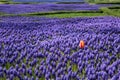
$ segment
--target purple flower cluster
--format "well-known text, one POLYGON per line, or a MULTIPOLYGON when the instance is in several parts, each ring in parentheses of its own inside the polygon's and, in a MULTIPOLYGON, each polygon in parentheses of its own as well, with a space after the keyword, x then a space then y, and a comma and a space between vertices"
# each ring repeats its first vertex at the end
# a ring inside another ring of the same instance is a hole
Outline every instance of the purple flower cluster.
POLYGON ((48 79, 63 80, 85 80, 83 79, 92 80, 109 80, 107 79, 115 80, 119 80, 120 78, 120 18, 105 16, 107 17, 81 18, 67 18, 59 19, 55 18, 33 17, 0 17, 0 79, 4 79, 3 78, 12 80, 16 78, 20 79, 21 80, 36 80, 43 79, 50 80, 48 79), (80 50, 79 45, 79 41, 84 39, 85 43, 85 48, 80 50))
POLYGON ((99 6, 95 5, 90 5, 86 3, 84 4, 59 4, 50 3, 46 4, 0 4, 0 12, 2 12, 10 14, 18 14, 29 13, 38 12, 42 12, 57 11, 75 11, 78 10, 76 11, 81 10, 98 10, 99 8, 99 6))

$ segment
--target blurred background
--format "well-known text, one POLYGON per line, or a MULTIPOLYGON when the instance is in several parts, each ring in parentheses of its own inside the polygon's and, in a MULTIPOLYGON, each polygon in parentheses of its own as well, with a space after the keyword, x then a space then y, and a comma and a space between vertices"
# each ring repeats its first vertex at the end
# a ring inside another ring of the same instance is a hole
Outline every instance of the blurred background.
POLYGON ((105 3, 114 2, 120 2, 120 0, 0 0, 0 2, 107 2, 105 3))

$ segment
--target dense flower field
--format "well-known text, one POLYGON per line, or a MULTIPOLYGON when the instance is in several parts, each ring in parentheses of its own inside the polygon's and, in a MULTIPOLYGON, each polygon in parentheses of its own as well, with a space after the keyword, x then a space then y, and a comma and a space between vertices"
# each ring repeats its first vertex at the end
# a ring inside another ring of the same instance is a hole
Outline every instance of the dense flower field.
POLYGON ((101 5, 103 4, 99 5, 91 5, 86 3, 84 4, 55 4, 49 3, 47 4, 0 4, 0 12, 2 12, 10 14, 19 14, 28 13, 37 12, 41 12, 56 11, 74 11, 85 10, 89 11, 87 10, 93 10, 91 11, 95 10, 99 10, 100 7, 111 6, 111 4, 107 4, 101 5))
POLYGON ((83 79, 92 80, 109 80, 107 79, 116 80, 120 80, 120 18, 105 16, 107 17, 81 18, 74 18, 66 19, 68 18, 59 19, 55 18, 35 17, 0 17, 0 79, 7 79, 14 80, 12 79, 29 80, 37 80, 41 79, 42 80, 46 79, 46 80, 50 79, 61 80, 85 80, 83 79), (79 48, 79 41, 84 39, 85 43, 85 48, 83 49, 79 48))

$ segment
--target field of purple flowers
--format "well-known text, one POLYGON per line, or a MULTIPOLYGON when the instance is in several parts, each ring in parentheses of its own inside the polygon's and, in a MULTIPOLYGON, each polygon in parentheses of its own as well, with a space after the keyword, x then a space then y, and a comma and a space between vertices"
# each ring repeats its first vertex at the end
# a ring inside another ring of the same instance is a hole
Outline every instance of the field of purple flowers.
POLYGON ((96 17, 90 18, 86 17, 76 18, 60 18, 62 19, 56 18, 34 17, 0 17, 0 80, 4 80, 8 79, 13 80, 13 79, 18 80, 46 80, 52 79, 55 80, 109 80, 107 79, 114 80, 120 80, 120 18, 107 16, 105 17, 96 17), (80 50, 79 45, 80 40, 84 40, 85 42, 85 48, 80 50))
POLYGON ((9 14, 22 14, 27 13, 42 12, 57 11, 84 11, 82 10, 87 11, 85 10, 90 11, 92 10, 93 12, 95 10, 96 11, 100 9, 102 7, 109 6, 113 6, 113 4, 103 4, 91 5, 86 3, 82 4, 55 4, 49 3, 47 4, 0 4, 0 12, 6 13, 9 14))

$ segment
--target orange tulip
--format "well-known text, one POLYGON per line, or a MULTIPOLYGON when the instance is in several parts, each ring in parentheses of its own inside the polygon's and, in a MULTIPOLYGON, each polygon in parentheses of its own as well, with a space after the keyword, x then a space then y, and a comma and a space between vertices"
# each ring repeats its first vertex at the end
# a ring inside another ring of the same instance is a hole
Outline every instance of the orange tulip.
POLYGON ((80 49, 81 48, 84 48, 85 44, 83 40, 81 40, 79 44, 80 49))

